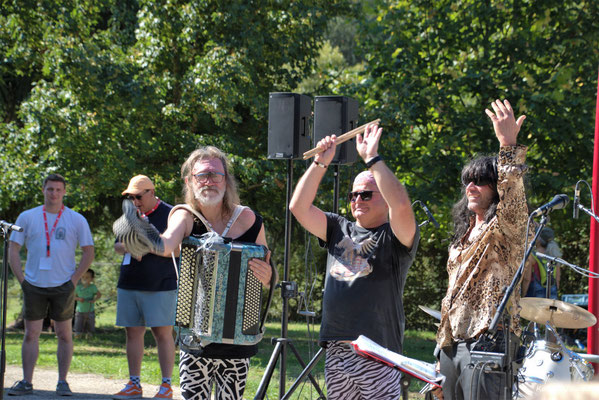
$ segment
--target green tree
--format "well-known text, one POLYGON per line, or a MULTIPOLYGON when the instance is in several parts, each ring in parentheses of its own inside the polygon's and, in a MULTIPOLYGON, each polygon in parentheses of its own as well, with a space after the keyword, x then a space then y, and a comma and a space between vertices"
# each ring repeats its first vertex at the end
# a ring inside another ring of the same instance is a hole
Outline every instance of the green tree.
MULTIPOLYGON (((361 13, 365 17, 356 35, 359 58, 365 60, 366 66, 354 81, 329 82, 329 91, 352 95, 361 101, 361 122, 381 117, 385 131, 381 150, 385 158, 408 187, 411 197, 427 202, 441 222, 441 231, 425 228, 417 260, 409 277, 406 292, 409 322, 421 327, 427 317, 415 307, 426 298, 429 305, 438 307, 446 286, 445 262, 451 227, 450 216, 451 205, 461 196, 459 172, 468 159, 479 153, 497 152, 497 143, 484 109, 496 98, 509 98, 517 113, 528 115, 518 141, 530 147, 528 157, 530 190, 528 200, 535 207, 551 199, 555 193, 571 193, 576 180, 591 177, 593 123, 599 46, 599 29, 595 22, 599 16, 599 5, 593 1, 527 1, 509 2, 490 0, 437 1, 416 0, 412 1, 376 1, 365 4, 361 13)), ((551 223, 568 259, 585 267, 588 251, 588 231, 579 229, 566 213, 555 212, 551 217, 551 223)), ((562 293, 585 291, 585 281, 570 273, 562 293), (578 286, 570 285, 576 279, 578 286)))

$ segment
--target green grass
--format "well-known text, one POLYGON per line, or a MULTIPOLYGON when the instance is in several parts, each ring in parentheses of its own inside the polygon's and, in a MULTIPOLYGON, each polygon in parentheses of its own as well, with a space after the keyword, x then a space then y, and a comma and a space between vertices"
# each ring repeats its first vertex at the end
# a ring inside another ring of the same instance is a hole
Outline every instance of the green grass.
MULTIPOLYGON (((128 371, 125 347, 125 329, 114 327, 115 311, 113 305, 97 317, 97 333, 90 339, 75 339, 73 362, 69 371, 100 374, 109 378, 127 380, 128 371)), ((274 349, 271 339, 280 337, 280 322, 272 322, 267 324, 264 340, 259 344, 259 353, 251 359, 251 365, 246 392, 246 398, 252 398, 256 392, 274 349)), ((434 334, 430 332, 407 331, 404 343, 405 352, 407 356, 433 363, 434 334)), ((145 338, 145 351, 141 376, 142 383, 159 384, 161 376, 155 344, 151 333, 147 330, 145 338)), ((306 324, 298 323, 289 323, 288 336, 292 341, 305 362, 309 361, 319 348, 315 340, 310 340, 306 324)), ((56 369, 56 339, 53 333, 43 332, 40 341, 40 353, 38 363, 38 367, 56 369)), ((7 332, 6 350, 7 364, 21 365, 21 352, 22 332, 7 332)), ((302 370, 289 348, 287 349, 287 390, 302 370)), ((309 383, 304 383, 294 394, 293 399, 312 399, 317 398, 316 392, 309 383)), ((277 365, 268 387, 267 398, 272 399, 278 398, 279 376, 279 365, 277 365)), ((314 369, 313 374, 318 381, 320 386, 326 393, 324 381, 324 356, 314 369)), ((416 393, 422 386, 418 380, 412 380, 410 398, 423 398, 416 393)), ((178 370, 175 366, 173 377, 174 385, 179 383, 178 370)), ((19 306, 13 306, 9 300, 9 307, 13 312, 9 317, 19 310, 19 306)), ((318 337, 318 325, 312 334, 313 339, 318 337)))

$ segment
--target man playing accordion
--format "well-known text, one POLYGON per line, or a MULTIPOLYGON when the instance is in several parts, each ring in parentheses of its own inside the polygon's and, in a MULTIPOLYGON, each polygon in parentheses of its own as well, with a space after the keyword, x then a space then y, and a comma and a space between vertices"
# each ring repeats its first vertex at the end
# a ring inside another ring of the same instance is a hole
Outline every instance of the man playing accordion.
MULTIPOLYGON (((176 206, 169 218, 167 229, 155 242, 159 244, 151 250, 162 255, 178 254, 180 245, 185 237, 192 235, 200 235, 210 232, 242 242, 248 242, 266 246, 265 230, 261 216, 249 208, 241 206, 235 179, 231 172, 227 157, 221 150, 212 146, 205 146, 193 151, 181 167, 181 176, 184 182, 184 194, 186 206, 176 206)), ((241 399, 244 393, 249 366, 249 359, 258 352, 257 345, 241 345, 217 343, 212 343, 191 351, 182 345, 180 353, 180 385, 182 396, 186 399, 206 399, 211 398, 212 385, 216 386, 216 400, 232 400, 241 399)), ((272 270, 268 262, 270 254, 266 254, 266 261, 256 258, 249 259, 248 267, 259 281, 268 288, 271 284, 272 270)))

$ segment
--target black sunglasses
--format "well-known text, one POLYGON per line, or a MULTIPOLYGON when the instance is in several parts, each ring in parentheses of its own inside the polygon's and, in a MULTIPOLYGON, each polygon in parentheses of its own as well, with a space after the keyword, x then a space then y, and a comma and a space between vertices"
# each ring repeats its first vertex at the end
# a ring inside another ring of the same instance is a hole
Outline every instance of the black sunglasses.
POLYGON ((369 201, 371 200, 373 195, 376 191, 368 190, 363 190, 365 191, 349 192, 348 195, 348 200, 351 202, 355 202, 358 196, 364 201, 369 201))
POLYGON ((132 201, 136 199, 137 200, 139 201, 148 191, 149 193, 149 189, 146 189, 143 193, 135 195, 130 194, 130 195, 127 196, 128 199, 132 201))
POLYGON ((477 186, 484 186, 493 184, 493 180, 490 178, 484 177, 480 177, 476 178, 472 177, 473 178, 463 178, 462 182, 464 186, 468 186, 470 183, 474 183, 477 186))

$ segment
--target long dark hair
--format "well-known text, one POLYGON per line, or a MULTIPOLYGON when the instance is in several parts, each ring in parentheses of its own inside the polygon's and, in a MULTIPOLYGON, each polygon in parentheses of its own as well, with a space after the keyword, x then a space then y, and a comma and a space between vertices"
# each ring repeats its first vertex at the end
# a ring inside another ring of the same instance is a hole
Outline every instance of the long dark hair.
POLYGON ((480 156, 470 161, 462 170, 461 176, 462 188, 462 198, 452 207, 452 215, 454 226, 454 230, 451 245, 457 244, 469 230, 471 218, 476 214, 468 209, 468 200, 466 196, 466 186, 471 182, 477 182, 483 184, 490 184, 494 192, 494 195, 490 205, 485 214, 485 219, 488 223, 495 215, 499 199, 497 188, 498 173, 497 172, 497 156, 480 156))

